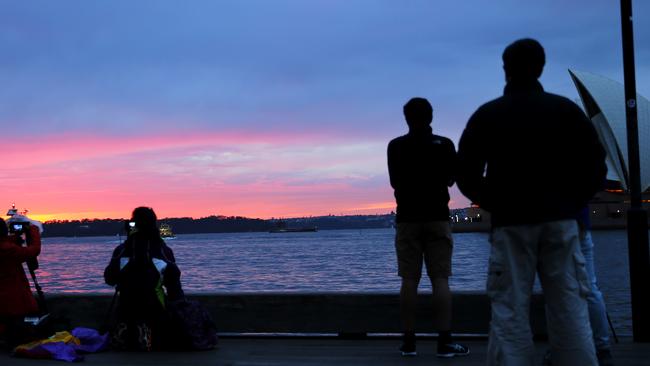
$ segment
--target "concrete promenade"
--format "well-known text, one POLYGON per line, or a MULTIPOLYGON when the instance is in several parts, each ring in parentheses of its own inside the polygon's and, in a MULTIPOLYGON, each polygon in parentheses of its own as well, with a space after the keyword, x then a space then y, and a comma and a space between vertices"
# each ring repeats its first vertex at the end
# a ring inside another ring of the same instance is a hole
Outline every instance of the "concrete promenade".
MULTIPOLYGON (((463 340, 471 349, 471 355, 452 359, 438 359, 435 355, 435 340, 429 339, 418 342, 418 357, 402 358, 397 349, 400 343, 398 339, 342 340, 334 338, 330 339, 278 338, 229 338, 220 340, 220 347, 214 351, 169 353, 162 352, 144 353, 127 353, 109 352, 87 355, 84 363, 91 365, 121 366, 136 365, 184 365, 199 366, 240 365, 244 366, 275 365, 325 365, 348 366, 370 365, 374 366, 403 365, 407 366, 426 365, 485 365, 487 340, 463 340)), ((621 344, 615 345, 613 352, 616 365, 629 366, 650 366, 650 344, 634 344, 628 339, 624 339, 621 344)), ((52 365, 63 365, 61 361, 17 359, 3 352, 0 356, 0 366, 52 365)), ((546 343, 537 343, 536 350, 540 364, 547 347, 546 343)))
MULTIPOLYGON (((88 355, 85 362, 94 365, 332 365, 340 366, 351 365, 485 365, 490 310, 487 295, 479 292, 458 292, 453 294, 454 319, 452 328, 454 333, 468 335, 461 341, 472 347, 470 356, 450 360, 435 358, 435 340, 429 337, 418 341, 418 358, 402 358, 397 350, 400 344, 399 338, 385 335, 399 333, 399 296, 394 293, 252 293, 197 294, 190 297, 201 302, 211 313, 222 336, 218 350, 205 352, 153 353, 126 353, 110 352, 88 355), (311 337, 240 336, 253 333, 294 334, 307 334, 311 337), (317 337, 320 333, 329 335, 317 337)), ((69 330, 78 326, 100 329, 111 301, 111 295, 81 294, 77 295, 53 295, 48 297, 49 308, 54 317, 56 330, 69 330)), ((613 348, 616 364, 625 366, 650 365, 650 344, 635 344, 625 337, 613 348)), ((537 343, 537 353, 540 363, 547 348, 543 296, 538 294, 533 297, 531 305, 531 324, 537 343)), ((419 298, 418 321, 418 333, 432 333, 431 295, 423 294, 419 298)), ((0 366, 62 364, 56 361, 15 359, 6 353, 0 353, 0 366)))

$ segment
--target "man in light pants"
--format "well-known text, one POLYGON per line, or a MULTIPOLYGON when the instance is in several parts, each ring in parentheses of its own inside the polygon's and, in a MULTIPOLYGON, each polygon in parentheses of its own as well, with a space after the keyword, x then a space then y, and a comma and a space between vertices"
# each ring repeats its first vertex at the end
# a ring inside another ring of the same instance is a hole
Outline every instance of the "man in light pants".
POLYGON ((457 183, 462 193, 479 206, 491 212, 492 228, 487 293, 491 300, 492 312, 488 350, 488 365, 538 365, 542 360, 534 360, 534 348, 529 321, 529 305, 535 274, 539 275, 545 296, 547 321, 552 361, 554 365, 588 366, 597 364, 589 321, 586 298, 589 288, 584 258, 580 251, 579 233, 576 218, 579 212, 602 186, 606 176, 605 153, 589 120, 580 108, 567 98, 545 92, 539 81, 545 62, 544 49, 536 40, 521 39, 508 46, 503 53, 503 65, 507 82, 502 96, 481 106, 468 121, 459 144, 457 183))

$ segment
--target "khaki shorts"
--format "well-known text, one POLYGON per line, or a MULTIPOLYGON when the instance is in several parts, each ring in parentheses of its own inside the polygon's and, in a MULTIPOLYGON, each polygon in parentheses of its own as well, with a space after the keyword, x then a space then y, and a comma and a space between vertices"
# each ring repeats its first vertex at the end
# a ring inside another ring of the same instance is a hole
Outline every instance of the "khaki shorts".
POLYGON ((421 276, 423 259, 426 265, 427 273, 430 278, 448 278, 451 274, 451 262, 453 243, 450 225, 448 221, 430 221, 428 222, 414 222, 398 223, 395 244, 398 263, 398 276, 405 278, 419 279, 421 276))

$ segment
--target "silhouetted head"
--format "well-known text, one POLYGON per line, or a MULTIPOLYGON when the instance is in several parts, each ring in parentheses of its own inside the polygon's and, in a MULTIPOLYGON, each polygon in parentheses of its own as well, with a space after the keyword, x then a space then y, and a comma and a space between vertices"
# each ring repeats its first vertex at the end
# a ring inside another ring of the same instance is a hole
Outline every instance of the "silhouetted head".
POLYGON ((8 227, 4 219, 0 218, 0 238, 9 236, 8 235, 8 227))
POLYGON ((157 225, 157 217, 153 209, 148 207, 137 207, 132 214, 131 221, 135 222, 135 226, 139 232, 149 235, 159 236, 159 231, 157 225))
POLYGON ((539 42, 533 39, 525 38, 516 41, 507 46, 504 51, 502 56, 504 69, 507 81, 514 80, 536 80, 541 76, 545 62, 545 53, 543 48, 539 42))
POLYGON ((411 129, 422 129, 427 127, 431 124, 433 116, 432 113, 433 112, 431 104, 424 98, 416 97, 409 100, 403 107, 403 111, 406 122, 411 129))

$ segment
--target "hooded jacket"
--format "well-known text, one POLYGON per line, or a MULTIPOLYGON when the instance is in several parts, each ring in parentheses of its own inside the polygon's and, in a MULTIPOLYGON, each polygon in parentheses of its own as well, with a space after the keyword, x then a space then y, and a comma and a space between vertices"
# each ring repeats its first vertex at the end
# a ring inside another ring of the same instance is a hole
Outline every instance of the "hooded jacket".
POLYGON ((396 222, 449 221, 449 210, 448 206, 449 198, 448 187, 454 183, 454 171, 456 156, 455 148, 453 142, 447 138, 433 134, 431 127, 420 130, 411 129, 408 134, 393 139, 388 146, 387 153, 390 182, 393 188, 397 204, 396 222))
POLYGON ((606 175, 605 152, 600 143, 596 132, 588 118, 578 106, 567 98, 545 92, 537 80, 511 81, 506 85, 503 96, 481 106, 470 118, 460 140, 458 155, 459 167, 457 181, 460 191, 473 202, 490 212, 493 226, 531 224, 564 219, 575 219, 580 211, 603 186, 606 175))

